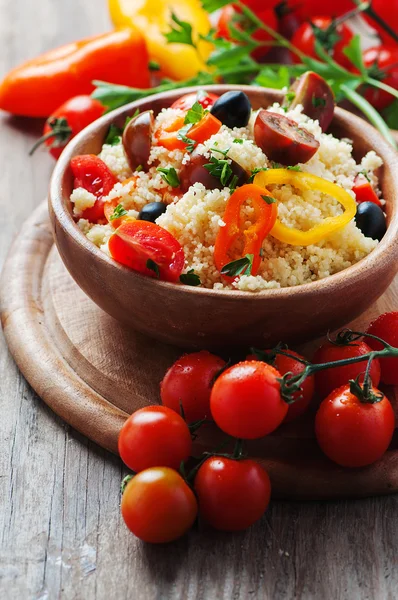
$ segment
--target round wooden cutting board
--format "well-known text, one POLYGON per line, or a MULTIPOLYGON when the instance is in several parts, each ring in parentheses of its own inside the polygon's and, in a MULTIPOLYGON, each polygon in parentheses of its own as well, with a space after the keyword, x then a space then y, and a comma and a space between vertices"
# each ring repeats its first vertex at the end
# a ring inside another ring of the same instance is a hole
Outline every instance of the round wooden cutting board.
MULTIPOLYGON (((47 404, 70 425, 106 449, 116 453, 118 433, 127 415, 141 407, 159 402, 159 384, 167 367, 183 352, 179 349, 165 345, 125 328, 98 308, 78 287, 67 272, 54 246, 46 206, 44 202, 24 224, 9 253, 2 275, 0 293, 1 318, 5 336, 14 359, 29 383, 47 404)), ((249 452, 265 466, 272 478, 274 496, 293 499, 311 499, 364 496, 398 492, 398 435, 381 461, 364 469, 343 469, 334 465, 323 456, 317 447, 313 434, 312 414, 302 420, 282 427, 274 434, 249 446, 249 452)), ((373 317, 382 312, 398 308, 398 279, 370 310, 354 323, 356 329, 364 328, 373 317)), ((207 426, 198 438, 196 451, 215 448, 223 437, 213 426, 207 426)), ((300 349, 309 357, 317 343, 313 342, 300 349)), ((397 408, 396 391, 388 388, 387 394, 397 408)))

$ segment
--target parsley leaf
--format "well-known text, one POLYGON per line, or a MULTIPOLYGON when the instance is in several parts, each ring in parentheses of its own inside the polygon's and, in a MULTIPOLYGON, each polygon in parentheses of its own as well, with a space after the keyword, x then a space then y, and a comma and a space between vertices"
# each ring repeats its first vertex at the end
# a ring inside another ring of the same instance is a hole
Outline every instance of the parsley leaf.
POLYGON ((115 124, 111 124, 110 126, 107 134, 104 141, 105 144, 113 146, 117 145, 121 143, 122 129, 116 126, 115 124))
POLYGON ((202 119, 208 112, 206 109, 205 111, 203 107, 197 100, 193 105, 188 111, 185 117, 184 123, 185 125, 190 124, 192 125, 197 123, 202 120, 202 119))
POLYGON ((268 171, 269 169, 266 167, 261 168, 257 167, 258 168, 254 168, 251 172, 251 174, 248 180, 248 183, 252 183, 256 175, 260 172, 264 171, 268 171))
POLYGON ((159 267, 152 259, 148 259, 146 263, 146 267, 154 272, 157 279, 161 278, 160 277, 160 274, 159 267))
POLYGON ((233 141, 233 143, 239 144, 243 144, 244 142, 245 141, 241 138, 235 138, 233 141))
POLYGON ((118 204, 115 208, 112 214, 109 219, 111 221, 115 220, 119 218, 128 214, 127 210, 125 210, 121 204, 118 204))
POLYGON ((221 270, 221 274, 226 275, 231 277, 235 277, 239 275, 250 275, 252 267, 254 255, 252 254, 246 254, 245 256, 239 259, 233 261, 223 266, 221 270))
POLYGON ((186 145, 186 150, 188 153, 192 153, 197 143, 196 141, 188 137, 187 134, 191 128, 191 124, 189 124, 184 126, 184 127, 180 129, 177 135, 177 138, 183 141, 186 145))
POLYGON ((164 168, 158 167, 156 171, 161 173, 162 177, 166 183, 172 187, 176 188, 180 185, 180 181, 177 173, 174 167, 166 168, 164 168))
POLYGON ((276 199, 270 196, 266 195, 261 195, 262 199, 268 204, 272 204, 276 202, 276 199))
POLYGON ((215 12, 217 10, 221 8, 222 8, 228 4, 230 4, 230 0, 201 0, 202 6, 205 11, 209 13, 215 12))
POLYGON ((360 72, 362 75, 366 75, 366 68, 364 64, 362 51, 361 46, 361 38, 357 33, 343 49, 343 53, 350 61, 360 72))
POLYGON ((299 172, 301 172, 301 167, 298 165, 294 165, 296 166, 288 166, 286 167, 288 171, 289 170, 299 172))
POLYGON ((187 273, 180 275, 180 282, 186 285, 193 286, 197 286, 201 285, 201 281, 198 275, 194 273, 194 269, 190 269, 187 273))
POLYGON ((172 12, 171 19, 172 19, 171 30, 170 32, 163 34, 168 43, 179 43, 197 47, 193 41, 192 36, 192 26, 188 22, 180 20, 174 12, 172 12))
POLYGON ((229 187, 232 193, 235 189, 238 181, 238 177, 234 174, 231 166, 226 158, 228 150, 218 150, 217 148, 213 148, 210 150, 216 151, 222 154, 225 158, 223 159, 218 159, 212 155, 210 159, 210 163, 203 165, 206 170, 213 176, 219 179, 221 183, 224 187, 229 187))

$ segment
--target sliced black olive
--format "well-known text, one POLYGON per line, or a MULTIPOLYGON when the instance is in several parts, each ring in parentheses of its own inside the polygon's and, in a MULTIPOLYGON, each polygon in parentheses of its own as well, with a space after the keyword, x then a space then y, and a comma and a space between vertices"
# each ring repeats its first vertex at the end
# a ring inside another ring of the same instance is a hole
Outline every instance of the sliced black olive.
POLYGON ((146 221, 155 222, 158 217, 166 211, 167 205, 162 202, 151 202, 144 206, 139 213, 138 220, 142 220, 146 221))
POLYGON ((335 101, 333 91, 326 81, 319 75, 313 72, 309 71, 301 75, 292 85, 285 99, 285 106, 291 109, 299 104, 303 106, 303 113, 314 120, 318 120, 322 131, 326 131, 332 121, 334 113, 335 101))
POLYGON ((139 114, 128 123, 124 130, 122 138, 123 147, 131 169, 135 171, 140 165, 144 170, 148 170, 148 160, 150 155, 151 147, 152 133, 154 126, 154 118, 153 111, 149 110, 139 114))
MULTIPOLYGON (((195 152, 193 152, 188 163, 184 164, 179 172, 180 186, 181 191, 184 193, 195 183, 202 183, 206 189, 212 190, 215 189, 223 189, 225 186, 221 183, 220 179, 210 174, 208 170, 203 166, 210 163, 209 159, 195 152)), ((250 176, 247 173, 239 164, 232 160, 230 166, 231 166, 232 172, 238 179, 236 186, 240 186, 245 184, 250 176)))
POLYGON ((373 202, 363 202, 358 205, 357 212, 355 218, 356 224, 365 236, 380 241, 385 234, 387 229, 385 216, 381 208, 373 202))
POLYGON ((229 91, 222 95, 213 105, 210 112, 225 125, 230 128, 239 127, 245 127, 249 121, 251 113, 251 104, 249 98, 244 92, 238 91, 229 91))

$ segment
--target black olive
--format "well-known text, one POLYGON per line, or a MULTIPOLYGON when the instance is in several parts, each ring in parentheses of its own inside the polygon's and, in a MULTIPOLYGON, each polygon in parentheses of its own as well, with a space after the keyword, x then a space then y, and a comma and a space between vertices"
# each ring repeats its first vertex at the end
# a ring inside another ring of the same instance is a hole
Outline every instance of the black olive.
POLYGON ((211 108, 211 114, 217 118, 225 125, 230 128, 239 127, 245 127, 249 121, 251 113, 251 104, 249 98, 244 92, 238 91, 229 91, 218 98, 211 108))
POLYGON ((386 221, 385 216, 381 208, 373 202, 363 202, 358 205, 357 212, 355 220, 358 227, 365 236, 380 241, 386 232, 386 221))
POLYGON ((158 217, 166 211, 167 205, 162 202, 151 202, 144 206, 139 213, 138 220, 142 220, 146 221, 155 222, 158 217))

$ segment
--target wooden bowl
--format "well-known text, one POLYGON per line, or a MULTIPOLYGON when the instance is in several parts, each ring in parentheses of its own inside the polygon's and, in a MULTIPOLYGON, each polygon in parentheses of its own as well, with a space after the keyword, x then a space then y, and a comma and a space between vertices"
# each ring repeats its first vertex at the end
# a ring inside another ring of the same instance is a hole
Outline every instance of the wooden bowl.
MULTIPOLYGON (((106 115, 88 127, 69 143, 56 165, 50 185, 49 209, 56 245, 67 268, 77 283, 96 304, 119 321, 161 341, 187 348, 212 348, 253 345, 264 348, 281 340, 288 342, 304 341, 346 324, 361 314, 387 289, 398 269, 398 154, 373 127, 360 118, 342 109, 336 109, 331 131, 338 137, 347 137, 353 140, 356 157, 361 158, 368 150, 374 150, 383 160, 380 179, 387 212, 388 226, 387 232, 377 248, 361 261, 339 273, 318 281, 294 287, 261 291, 256 293, 212 290, 166 283, 136 273, 115 262, 86 238, 72 219, 72 208, 69 198, 72 188, 70 161, 74 155, 99 152, 109 125, 114 122, 120 125, 138 108, 142 111, 151 108, 157 113, 161 108, 169 106, 180 96, 198 88, 187 88, 153 96, 127 105, 106 115)), ((248 95, 254 108, 264 107, 281 99, 282 94, 276 90, 243 86, 218 85, 205 87, 219 94, 232 89, 241 89, 248 95)), ((72 311, 80 308, 71 306, 72 311)))

